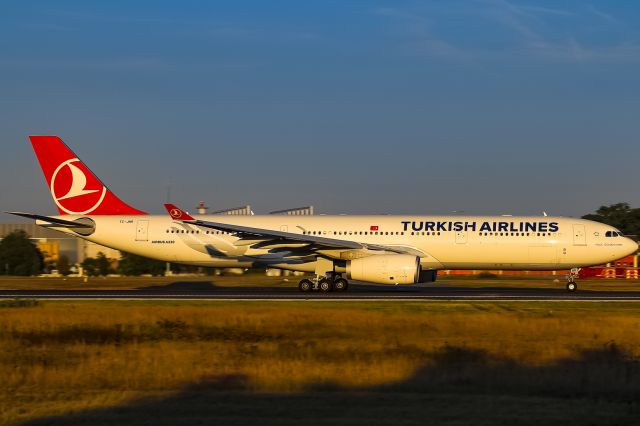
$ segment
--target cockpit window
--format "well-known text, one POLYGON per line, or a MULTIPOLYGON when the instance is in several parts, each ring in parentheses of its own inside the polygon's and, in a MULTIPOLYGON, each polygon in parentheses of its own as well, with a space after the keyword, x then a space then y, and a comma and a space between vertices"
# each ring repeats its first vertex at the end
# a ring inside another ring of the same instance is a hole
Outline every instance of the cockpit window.
POLYGON ((605 237, 614 237, 623 236, 623 234, 619 231, 608 231, 605 233, 605 237))

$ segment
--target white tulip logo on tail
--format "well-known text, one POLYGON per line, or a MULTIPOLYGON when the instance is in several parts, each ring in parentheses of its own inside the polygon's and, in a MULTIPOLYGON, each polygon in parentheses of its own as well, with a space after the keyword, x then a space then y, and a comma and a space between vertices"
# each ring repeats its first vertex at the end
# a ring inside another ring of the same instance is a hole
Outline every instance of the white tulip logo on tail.
POLYGON ((78 158, 72 158, 60 164, 53 173, 50 184, 50 188, 53 199, 59 208, 67 214, 76 214, 81 215, 90 213, 100 206, 107 192, 106 187, 82 164, 78 158))

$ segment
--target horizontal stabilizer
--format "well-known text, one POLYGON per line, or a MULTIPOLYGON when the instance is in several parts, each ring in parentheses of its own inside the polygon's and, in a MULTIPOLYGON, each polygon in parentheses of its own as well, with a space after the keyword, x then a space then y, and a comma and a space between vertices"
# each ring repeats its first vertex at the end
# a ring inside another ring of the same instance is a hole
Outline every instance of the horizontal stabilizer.
POLYGON ((73 228, 92 228, 95 226, 87 224, 74 221, 66 220, 47 216, 28 213, 20 212, 4 212, 6 213, 27 218, 44 221, 60 227, 73 228))

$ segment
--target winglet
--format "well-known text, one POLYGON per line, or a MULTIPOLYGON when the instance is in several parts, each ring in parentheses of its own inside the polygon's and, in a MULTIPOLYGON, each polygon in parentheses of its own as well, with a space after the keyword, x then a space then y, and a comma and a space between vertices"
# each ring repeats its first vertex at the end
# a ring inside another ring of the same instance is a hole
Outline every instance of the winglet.
POLYGON ((182 210, 173 204, 164 204, 164 206, 167 211, 171 217, 175 220, 191 221, 196 220, 186 212, 182 210))

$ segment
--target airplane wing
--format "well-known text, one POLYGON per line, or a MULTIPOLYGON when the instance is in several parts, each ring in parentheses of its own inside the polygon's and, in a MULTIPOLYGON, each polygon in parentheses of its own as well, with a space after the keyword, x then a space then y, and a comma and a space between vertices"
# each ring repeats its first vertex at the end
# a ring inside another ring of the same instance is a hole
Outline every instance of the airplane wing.
POLYGON ((184 211, 172 204, 165 204, 165 207, 173 219, 186 223, 231 233, 243 238, 255 240, 276 240, 275 244, 283 242, 296 243, 306 243, 315 246, 316 249, 359 249, 381 251, 387 251, 404 254, 412 254, 420 256, 422 253, 410 247, 400 246, 388 246, 336 239, 319 236, 305 235, 294 233, 261 228, 250 227, 210 221, 199 220, 194 218, 184 211))
POLYGON ((93 228, 93 226, 88 224, 56 218, 47 216, 28 213, 20 212, 5 212, 5 213, 23 217, 38 220, 44 221, 50 223, 56 227, 73 228, 93 228))

